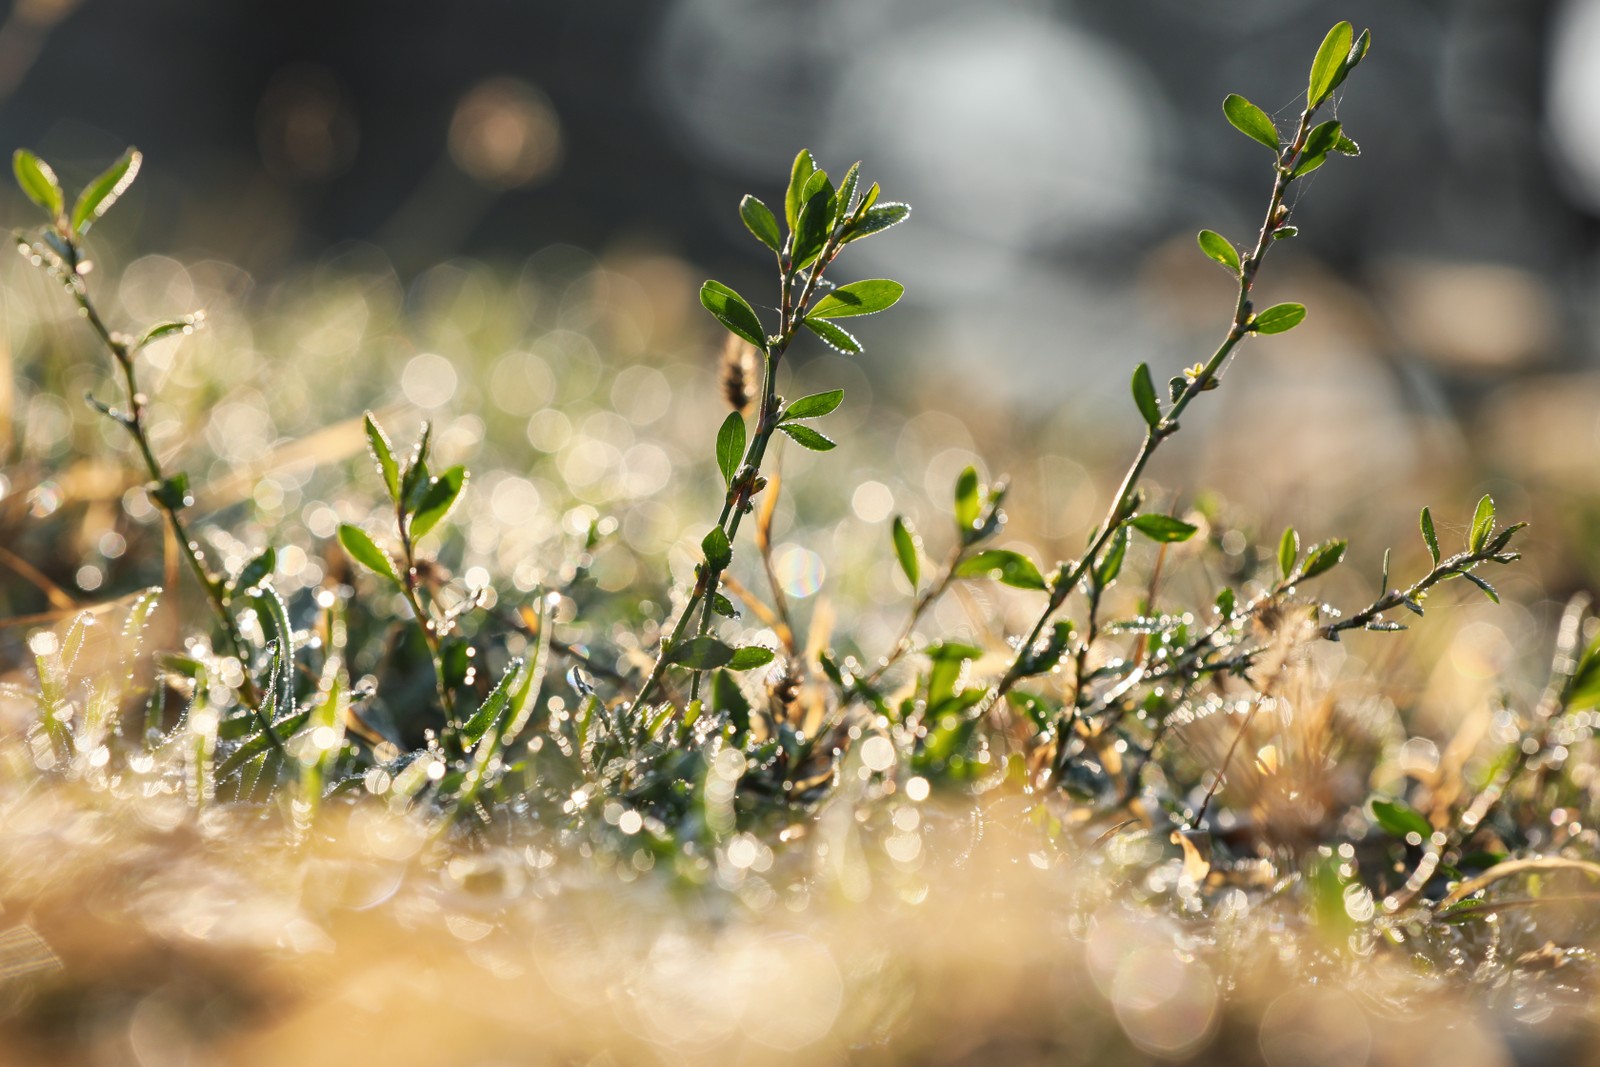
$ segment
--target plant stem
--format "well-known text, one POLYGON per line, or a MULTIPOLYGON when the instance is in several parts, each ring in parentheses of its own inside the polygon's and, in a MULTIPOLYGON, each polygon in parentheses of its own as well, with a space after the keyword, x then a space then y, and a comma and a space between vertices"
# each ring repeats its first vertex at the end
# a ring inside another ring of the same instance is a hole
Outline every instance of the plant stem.
POLYGON ((992 710, 1021 678, 1032 650, 1042 632, 1092 566, 1126 516, 1128 499, 1161 442, 1178 431, 1178 420, 1190 403, 1214 381, 1220 380, 1221 369, 1236 346, 1251 333, 1252 304, 1250 298, 1255 277, 1282 221, 1283 197, 1292 179, 1292 171, 1310 130, 1314 108, 1307 108, 1301 115, 1294 139, 1280 154, 1274 184, 1256 246, 1242 262, 1235 311, 1227 333, 1200 373, 1191 378, 1161 421, 1149 428, 1086 552, 1077 562, 1060 567, 1046 606, 999 682, 976 707, 975 714, 981 716, 992 710))

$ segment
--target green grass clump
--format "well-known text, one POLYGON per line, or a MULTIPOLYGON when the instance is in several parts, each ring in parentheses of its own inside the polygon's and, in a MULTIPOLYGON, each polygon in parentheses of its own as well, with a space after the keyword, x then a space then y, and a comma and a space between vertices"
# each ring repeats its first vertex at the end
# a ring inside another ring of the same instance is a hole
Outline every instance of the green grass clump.
MULTIPOLYGON (((832 384, 789 400, 790 347, 817 340, 852 358, 864 345, 841 321, 890 310, 904 290, 892 279, 838 280, 847 247, 910 218, 853 164, 836 181, 802 150, 776 210, 745 196, 739 216, 773 257, 778 289, 762 301, 706 280, 699 301, 730 336, 720 375, 725 412, 702 374, 672 440, 641 457, 706 504, 680 590, 652 553, 617 546, 630 515, 607 515, 579 494, 603 475, 561 478, 548 448, 519 474, 469 475, 465 445, 482 434, 424 423, 409 441, 391 435, 392 413, 344 410, 325 447, 368 455, 353 486, 336 460, 307 522, 204 529, 193 517, 202 482, 177 469, 145 381, 151 349, 202 325, 197 314, 126 332, 109 325, 90 283, 87 233, 136 178, 142 157, 132 150, 69 204, 52 169, 26 150, 14 156, 17 184, 46 217, 17 247, 60 284, 110 360, 88 401, 132 445, 142 481, 120 499, 165 524, 163 584, 28 631, 28 661, 1 693, 0 803, 14 834, 0 899, 30 900, 65 958, 74 950, 61 885, 137 914, 143 953, 225 896, 270 914, 271 878, 228 882, 246 846, 298 880, 322 870, 336 886, 284 929, 343 940, 335 973, 384 956, 398 930, 436 947, 452 985, 536 966, 504 948, 554 922, 587 944, 611 937, 661 963, 643 978, 607 946, 587 971, 558 945, 537 952, 544 986, 603 990, 614 980, 645 990, 614 1046, 583 1033, 581 1012, 550 1023, 550 1059, 661 1045, 729 1051, 745 1039, 786 1054, 880 1046, 883 1060, 924 1061, 937 1052, 882 986, 902 978, 921 1013, 955 1007, 974 1057, 1049 1058, 1067 1038, 1040 985, 1006 1003, 981 991, 1035 968, 1052 982, 1101 988, 1079 1025, 1106 1062, 1249 1047, 1272 1048, 1279 984, 1331 976, 1337 994, 1316 1010, 1360 1018, 1363 980, 1418 998, 1434 988, 1414 971, 1508 982, 1583 957, 1593 929, 1594 716, 1600 713, 1600 652, 1581 601, 1567 611, 1549 685, 1531 708, 1504 707, 1479 741, 1442 754, 1336 668, 1329 646, 1364 631, 1397 631, 1451 578, 1499 601, 1482 571, 1520 558, 1486 494, 1452 545, 1426 507, 1419 520, 1427 562, 1405 579, 1382 566, 1375 592, 1340 607, 1320 591, 1348 554, 1344 539, 1304 544, 1295 527, 1244 551, 1226 505, 1204 494, 1182 508, 1146 484, 1146 470, 1193 406, 1225 385, 1246 340, 1293 331, 1309 314, 1300 303, 1255 306, 1256 278, 1277 243, 1296 236, 1287 194, 1331 158, 1360 152, 1329 106, 1370 42, 1340 22, 1316 52, 1303 107, 1288 134, 1242 96, 1223 102, 1227 122, 1272 153, 1261 228, 1244 246, 1204 229, 1197 244, 1237 285, 1221 339, 1208 358, 1163 375, 1140 363, 1130 385, 1142 440, 1077 556, 1043 561, 1008 536, 1008 484, 967 467, 955 477, 943 531, 894 515, 869 553, 897 570, 904 599, 886 645, 794 606, 774 540, 780 506, 810 506, 802 476, 782 499, 773 457, 780 441, 817 454, 851 449, 857 438, 827 428, 850 398, 832 384), (769 991, 795 1004, 788 1023, 688 1004, 674 1032, 667 976, 729 989, 765 973, 763 962, 796 969, 769 991), (57 862, 33 840, 59 821, 88 825, 135 878, 91 887, 92 850, 71 839, 57 862), (952 597, 1004 603, 1030 620, 1020 629, 946 626, 952 597), (196 904, 150 898, 152 854, 194 873, 196 904), (735 948, 667 935, 679 914, 722 922, 736 912, 735 948), (895 928, 896 955, 874 962, 847 946, 879 920, 895 928), (957 946, 986 937, 1014 956, 969 969, 957 946), (1038 921, 1025 932, 983 912, 1003 895, 1038 921), (202 607, 169 623, 163 599, 202 607), (792 916, 834 915, 824 930, 792 916), (56 883, 29 873, 55 861, 56 883)), ((559 393, 603 375, 576 331, 560 329, 560 348, 495 368, 490 387, 542 389, 534 406, 570 428, 559 393)), ((654 369, 610 390, 639 412, 671 383, 654 369)), ((304 404, 341 403, 346 395, 312 371, 304 404)), ((227 995, 243 1020, 260 997, 243 978, 227 995)), ((490 315, 462 328, 444 314, 436 328, 515 333, 490 315)), ((314 950, 263 936, 249 952, 314 950)), ((1401 1056, 1406 1034, 1373 1039, 1401 1056)), ((311 488, 275 480, 266 496, 311 488)))

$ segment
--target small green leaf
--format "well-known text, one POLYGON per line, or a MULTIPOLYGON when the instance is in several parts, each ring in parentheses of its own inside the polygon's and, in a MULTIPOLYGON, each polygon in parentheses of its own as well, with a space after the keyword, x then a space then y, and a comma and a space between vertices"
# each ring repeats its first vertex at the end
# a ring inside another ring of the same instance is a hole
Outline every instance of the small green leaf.
POLYGON ((1132 380, 1132 394, 1139 412, 1149 427, 1156 427, 1161 421, 1161 413, 1149 367, 1144 363, 1140 363, 1135 370, 1132 380))
POLYGON ((744 456, 747 439, 745 421, 737 411, 729 413, 719 430, 716 442, 716 453, 718 465, 727 485, 730 489, 744 456))
POLYGON ((146 329, 134 345, 134 349, 142 349, 155 342, 170 336, 193 334, 202 323, 204 318, 203 313, 196 313, 176 319, 160 322, 146 329))
POLYGON ((138 175, 142 162, 142 154, 131 146, 114 164, 85 187, 77 199, 71 216, 71 228, 81 236, 120 199, 138 175))
POLYGON ((47 215, 52 222, 61 218, 64 208, 64 196, 59 180, 50 166, 29 150, 18 148, 13 155, 13 170, 16 181, 21 191, 47 215))
POLYGON ((826 319, 805 318, 803 324, 826 343, 835 349, 845 354, 858 355, 863 351, 861 344, 854 336, 826 319))
POLYGON ((896 225, 908 218, 911 213, 910 205, 897 202, 887 202, 863 212, 857 222, 849 228, 844 239, 845 243, 856 241, 883 231, 896 225))
POLYGON ((803 447, 813 451, 822 452, 829 451, 836 447, 836 443, 824 435, 806 426, 791 423, 781 425, 777 428, 803 447))
POLYGON ((365 531, 354 525, 344 523, 339 526, 338 539, 350 557, 381 576, 387 578, 397 586, 401 584, 401 579, 395 564, 387 552, 377 545, 365 531))
POLYGON ((248 562, 231 585, 233 593, 247 592, 256 588, 274 573, 276 565, 276 556, 275 549, 269 545, 263 551, 248 562))
POLYGON ((409 531, 412 539, 420 539, 436 527, 452 510, 464 489, 468 477, 465 469, 458 465, 450 468, 431 480, 415 509, 410 522, 409 531))
POLYGON ((734 650, 715 637, 704 635, 685 640, 673 647, 669 654, 669 662, 678 664, 692 670, 708 670, 728 665, 734 657, 734 650))
POLYGON ((703 284, 700 293, 701 304, 730 331, 763 351, 766 347, 766 338, 759 318, 749 304, 735 291, 719 282, 710 279, 703 284))
POLYGON ((809 314, 810 318, 829 319, 879 313, 894 305, 904 293, 904 286, 895 281, 886 279, 873 279, 840 286, 817 301, 809 314))
POLYGON ((1426 818, 1409 806, 1400 801, 1391 801, 1373 800, 1372 805, 1374 817, 1381 828, 1392 836, 1404 840, 1408 834, 1415 833, 1425 843, 1433 834, 1433 828, 1426 818))
POLYGON ((1473 573, 1463 570, 1460 575, 1479 588, 1493 603, 1500 604, 1500 598, 1496 590, 1490 583, 1473 573))
POLYGON ((913 591, 918 588, 920 576, 920 564, 916 537, 903 516, 896 515, 892 524, 892 539, 899 564, 913 591))
POLYGON ((1225 620, 1231 619, 1234 613, 1236 605, 1236 593, 1231 587, 1224 587, 1217 595, 1214 602, 1217 610, 1221 617, 1225 620))
POLYGON ((1352 157, 1358 157, 1361 153, 1359 144, 1341 133, 1331 150, 1352 157))
POLYGON ((1335 148, 1341 135, 1342 127, 1338 120, 1327 120, 1314 127, 1307 136, 1302 152, 1304 156, 1325 155, 1335 148))
POLYGON ((1306 317, 1306 310, 1303 305, 1296 303, 1284 303, 1270 307, 1256 315, 1252 321, 1251 328, 1256 332, 1262 334, 1276 334, 1285 332, 1297 326, 1306 317))
POLYGON ((765 665, 773 661, 775 654, 773 650, 762 646, 743 646, 734 650, 725 667, 731 671, 744 671, 754 669, 765 665))
POLYGON ((971 532, 977 523, 981 509, 978 474, 974 467, 968 466, 959 475, 954 487, 954 511, 957 527, 964 534, 971 532))
POLYGON ((1303 177, 1321 167, 1326 161, 1326 153, 1314 155, 1303 155, 1291 172, 1291 178, 1303 177))
POLYGON ((796 157, 792 166, 791 175, 785 198, 785 209, 787 225, 792 233, 796 229, 801 208, 804 202, 802 195, 806 183, 817 167, 810 151, 802 149, 796 157))
POLYGON ((842 401, 844 394, 842 388, 806 396, 790 404, 780 417, 780 422, 785 422, 822 417, 837 409, 842 401))
POLYGON ((1236 275, 1241 271, 1241 261, 1237 251, 1229 241, 1214 231, 1203 229, 1198 233, 1197 242, 1202 252, 1217 263, 1227 268, 1236 275))
POLYGON ((759 199, 752 195, 747 195, 741 200, 739 208, 741 219, 752 234, 772 251, 777 252, 781 251, 782 237, 776 219, 770 209, 759 199))
POLYGON ((1341 539, 1335 539, 1310 549, 1300 575, 1300 580, 1307 580, 1316 577, 1337 565, 1343 560, 1347 547, 1347 542, 1341 539))
POLYGON ((831 230, 836 197, 825 172, 818 170, 808 180, 806 198, 801 209, 791 251, 793 267, 798 270, 808 267, 823 249, 831 230))
POLYGON ((1297 531, 1291 526, 1285 529, 1280 540, 1278 551, 1278 560, 1280 572, 1284 579, 1288 579, 1293 572, 1298 558, 1301 542, 1297 531))
POLYGON ((726 618, 735 619, 740 617, 740 613, 736 610, 729 598, 721 593, 714 593, 711 597, 712 608, 715 613, 726 618))
POLYGON ((714 526, 702 541, 701 546, 704 553, 706 562, 713 571, 721 571, 731 563, 733 556, 732 548, 726 533, 721 526, 714 526))
POLYGON ((1182 542, 1187 540, 1195 534, 1197 527, 1167 515, 1151 513, 1139 515, 1130 520, 1130 525, 1153 540, 1162 543, 1182 542))
POLYGON ((364 425, 369 451, 375 462, 391 499, 398 503, 400 497, 400 474, 398 464, 394 455, 391 441, 370 411, 364 414, 364 425))
POLYGON ((1480 552, 1486 547, 1495 527, 1495 505, 1491 497, 1486 494, 1481 498, 1476 507, 1470 533, 1469 544, 1470 550, 1475 553, 1480 552))
POLYGON ((955 573, 956 578, 992 578, 1012 587, 1033 590, 1045 590, 1047 586, 1037 565, 1025 555, 1009 550, 993 549, 987 550, 965 560, 957 566, 955 573))
POLYGON ((1236 94, 1230 94, 1224 100, 1223 109, 1228 121, 1241 132, 1277 152, 1281 146, 1278 133, 1273 123, 1264 111, 1243 97, 1236 94))
POLYGON ((1433 562, 1437 566, 1441 558, 1441 552, 1434 522, 1429 507, 1423 507, 1420 516, 1420 524, 1421 532, 1433 562))
POLYGON ((849 167, 840 183, 836 197, 835 213, 833 221, 834 226, 840 223, 852 209, 859 182, 861 162, 857 161, 849 167))
POLYGON ((1119 525, 1110 537, 1107 547, 1093 573, 1095 583, 1102 589, 1109 587, 1117 578, 1124 562, 1130 537, 1126 526, 1119 525))
POLYGON ((1309 107, 1316 108, 1322 103, 1342 79, 1346 62, 1351 56, 1352 48, 1353 28, 1349 22, 1341 21, 1330 30, 1319 48, 1310 71, 1307 100, 1309 107))

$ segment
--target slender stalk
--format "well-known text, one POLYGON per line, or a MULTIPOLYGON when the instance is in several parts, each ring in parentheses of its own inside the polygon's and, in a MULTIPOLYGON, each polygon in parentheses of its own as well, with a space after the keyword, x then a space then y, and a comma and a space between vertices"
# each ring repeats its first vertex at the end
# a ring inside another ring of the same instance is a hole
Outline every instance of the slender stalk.
POLYGON ((980 717, 1000 702, 1023 675, 1030 654, 1044 630, 1097 559, 1126 515, 1129 497, 1161 442, 1178 431, 1178 420, 1193 400, 1220 378, 1222 368, 1237 345, 1251 333, 1252 304, 1250 298, 1256 275, 1284 219, 1283 198, 1292 179, 1292 172, 1309 134, 1315 107, 1302 111, 1294 138, 1280 153, 1275 180, 1256 246, 1241 263, 1235 311, 1227 333, 1201 371, 1189 380, 1164 418, 1148 430, 1087 550, 1078 561, 1060 567, 1046 606, 1017 652, 1007 671, 974 710, 980 717))
POLYGON ((457 725, 453 698, 446 684, 443 658, 442 636, 432 614, 423 605, 420 598, 414 549, 407 516, 402 503, 396 502, 396 519, 402 547, 404 568, 402 591, 417 622, 429 654, 435 678, 436 692, 446 717, 446 721, 452 728, 457 725))

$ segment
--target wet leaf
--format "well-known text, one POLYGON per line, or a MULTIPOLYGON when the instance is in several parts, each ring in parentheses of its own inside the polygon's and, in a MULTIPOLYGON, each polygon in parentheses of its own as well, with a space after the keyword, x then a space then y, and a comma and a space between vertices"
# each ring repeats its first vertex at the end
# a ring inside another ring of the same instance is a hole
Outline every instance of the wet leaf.
POLYGON ((673 648, 669 656, 669 661, 692 670, 708 670, 728 665, 734 657, 734 649, 715 637, 704 635, 682 641, 673 648))
POLYGON ((1311 549, 1300 574, 1300 580, 1308 580, 1316 577, 1331 569, 1342 561, 1347 549, 1347 542, 1343 540, 1332 540, 1311 549))
POLYGON ((1433 828, 1426 818, 1402 801, 1392 801, 1374 800, 1372 804, 1374 818, 1383 830, 1393 836, 1403 840, 1409 833, 1416 833, 1423 841, 1427 841, 1433 833, 1433 828))
POLYGON ((365 531, 356 526, 346 523, 339 526, 338 539, 350 557, 374 572, 388 579, 397 586, 401 584, 401 579, 395 564, 386 551, 379 547, 365 531))
POLYGON ((1462 571, 1460 575, 1479 588, 1493 603, 1500 604, 1500 598, 1498 593, 1490 583, 1475 574, 1468 571, 1462 571))
POLYGON ((131 146, 114 164, 90 183, 79 195, 72 212, 71 228, 81 236, 120 199, 138 175, 142 162, 142 154, 131 146))
POLYGON ((808 318, 803 319, 803 324, 817 336, 833 348, 845 354, 858 355, 863 351, 861 344, 854 336, 826 319, 808 318))
POLYGON ((745 646, 734 650, 726 665, 727 669, 733 671, 744 671, 754 669, 771 663, 775 657, 774 650, 761 646, 745 646))
POLYGON ((797 154, 792 166, 791 175, 785 198, 786 221, 791 232, 796 229, 801 208, 804 203, 802 196, 806 183, 816 169, 815 161, 810 152, 803 149, 797 154))
POLYGON ((908 218, 911 213, 910 205, 897 202, 887 202, 863 212, 860 218, 849 230, 844 240, 848 243, 879 233, 898 224, 908 218))
POLYGON ((702 541, 701 545, 707 565, 714 571, 721 571, 731 563, 733 556, 731 545, 726 533, 721 526, 714 526, 702 541))
POLYGON ((1281 536, 1278 551, 1278 562, 1281 575, 1284 579, 1288 579, 1293 572, 1298 558, 1300 547, 1300 539, 1297 531, 1292 526, 1286 528, 1281 536))
POLYGON ((276 566, 276 553, 274 548, 270 545, 246 564, 232 584, 232 588, 235 594, 253 590, 272 575, 276 566))
POLYGON ((1475 553, 1480 552, 1486 547, 1495 527, 1495 505, 1490 495, 1484 495, 1477 504, 1472 523, 1469 544, 1470 550, 1475 553))
POLYGON ((364 418, 364 427, 369 450, 377 466, 386 488, 392 500, 398 502, 400 498, 400 474, 398 465, 393 452, 392 443, 371 412, 366 412, 364 418))
POLYGON ((957 526, 964 534, 973 530, 978 520, 981 509, 978 473, 974 467, 968 466, 959 475, 955 484, 954 495, 954 513, 957 526))
POLYGON ((13 170, 16 182, 23 193, 53 221, 58 220, 64 212, 64 195, 59 181, 52 168, 30 150, 19 148, 13 153, 13 170))
POLYGON ((812 451, 823 452, 829 451, 836 447, 836 442, 813 429, 799 424, 788 423, 779 425, 778 429, 800 445, 812 451))
POLYGON ((466 471, 460 464, 449 468, 438 476, 430 480, 427 490, 422 494, 410 521, 409 531, 412 539, 420 539, 430 532, 451 512, 464 490, 468 476, 466 471))
POLYGON ((1119 526, 1111 535, 1104 553, 1094 571, 1095 582, 1103 589, 1111 585, 1117 578, 1124 562, 1129 541, 1127 526, 1119 526))
POLYGON ((1424 506, 1420 514, 1420 529, 1433 562, 1436 567, 1442 558, 1434 522, 1429 508, 1424 506))

